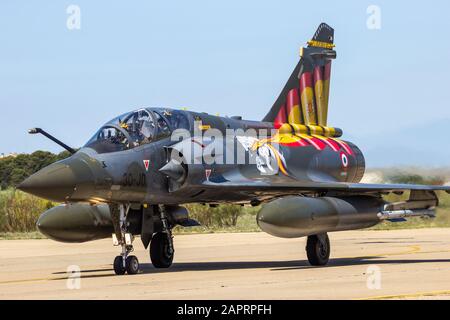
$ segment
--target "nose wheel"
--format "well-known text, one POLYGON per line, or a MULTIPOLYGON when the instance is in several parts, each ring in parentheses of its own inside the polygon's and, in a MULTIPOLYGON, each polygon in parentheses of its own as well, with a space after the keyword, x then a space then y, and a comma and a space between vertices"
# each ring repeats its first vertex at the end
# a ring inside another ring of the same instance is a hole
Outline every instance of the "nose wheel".
POLYGON ((116 256, 113 263, 113 268, 116 275, 124 275, 126 271, 126 269, 124 265, 123 264, 123 260, 122 256, 116 256))
POLYGON ((113 268, 116 275, 123 275, 126 273, 130 275, 137 274, 139 271, 139 262, 137 257, 133 255, 129 256, 125 259, 125 265, 123 262, 123 256, 120 255, 115 257, 113 264, 113 268))
POLYGON ((136 256, 132 255, 133 256, 128 256, 126 259, 125 268, 128 274, 137 274, 139 270, 139 262, 136 256))

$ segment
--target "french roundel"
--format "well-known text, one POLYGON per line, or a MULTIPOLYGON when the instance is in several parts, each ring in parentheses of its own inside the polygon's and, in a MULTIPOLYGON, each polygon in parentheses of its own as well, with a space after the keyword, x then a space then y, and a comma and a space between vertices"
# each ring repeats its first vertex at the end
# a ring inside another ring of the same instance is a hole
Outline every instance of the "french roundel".
POLYGON ((347 168, 348 166, 348 161, 349 163, 347 155, 345 153, 341 153, 340 158, 341 156, 341 161, 344 168, 347 168))

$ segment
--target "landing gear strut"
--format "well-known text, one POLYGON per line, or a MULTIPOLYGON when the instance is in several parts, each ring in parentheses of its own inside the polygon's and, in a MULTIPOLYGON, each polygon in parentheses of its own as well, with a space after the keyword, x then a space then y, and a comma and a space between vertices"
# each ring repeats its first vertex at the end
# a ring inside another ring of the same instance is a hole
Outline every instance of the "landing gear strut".
POLYGON ((113 244, 116 246, 121 246, 121 254, 115 257, 113 265, 114 271, 117 275, 122 275, 126 273, 131 274, 137 274, 139 270, 139 262, 136 256, 129 255, 134 249, 132 243, 134 239, 133 235, 127 231, 128 227, 126 220, 126 217, 131 206, 121 204, 119 205, 111 205, 110 210, 115 232, 113 236, 113 244))
POLYGON ((155 233, 150 244, 150 257, 153 264, 155 268, 167 268, 171 266, 173 260, 174 254, 173 238, 170 226, 166 215, 164 206, 160 206, 160 217, 162 225, 162 232, 155 233))
POLYGON ((314 235, 308 236, 307 241, 306 250, 309 263, 314 266, 323 266, 328 263, 331 249, 330 246, 330 242, 327 233, 322 233, 324 234, 314 235))

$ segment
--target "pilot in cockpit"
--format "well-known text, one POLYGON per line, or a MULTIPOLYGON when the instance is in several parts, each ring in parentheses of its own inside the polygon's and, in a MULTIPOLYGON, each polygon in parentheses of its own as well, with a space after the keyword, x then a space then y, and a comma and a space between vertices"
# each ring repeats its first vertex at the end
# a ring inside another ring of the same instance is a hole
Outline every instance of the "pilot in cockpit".
POLYGON ((153 120, 149 113, 145 110, 140 110, 138 113, 139 132, 141 136, 141 144, 145 144, 150 142, 153 140, 153 136, 154 126, 153 120))
POLYGON ((153 136, 155 127, 154 123, 153 118, 147 110, 143 109, 133 113, 129 116, 123 121, 119 121, 120 127, 126 130, 130 137, 134 147, 151 142, 153 140, 153 136))

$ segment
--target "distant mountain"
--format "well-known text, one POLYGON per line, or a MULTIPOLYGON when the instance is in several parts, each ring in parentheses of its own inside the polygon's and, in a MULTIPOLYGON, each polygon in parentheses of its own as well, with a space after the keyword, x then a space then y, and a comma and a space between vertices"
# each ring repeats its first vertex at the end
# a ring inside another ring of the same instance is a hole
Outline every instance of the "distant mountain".
POLYGON ((356 143, 362 150, 366 158, 367 167, 408 166, 435 167, 450 167, 450 119, 444 119, 431 123, 423 124, 394 131, 384 131, 382 126, 372 135, 361 136, 350 132, 345 138, 356 143))
POLYGON ((450 167, 439 167, 435 168, 403 166, 394 167, 376 168, 374 169, 370 168, 366 169, 364 177, 361 182, 366 183, 416 183, 420 184, 434 182, 432 183, 439 182, 450 186, 450 167), (396 181, 399 177, 408 178, 407 181, 402 182, 396 181))

